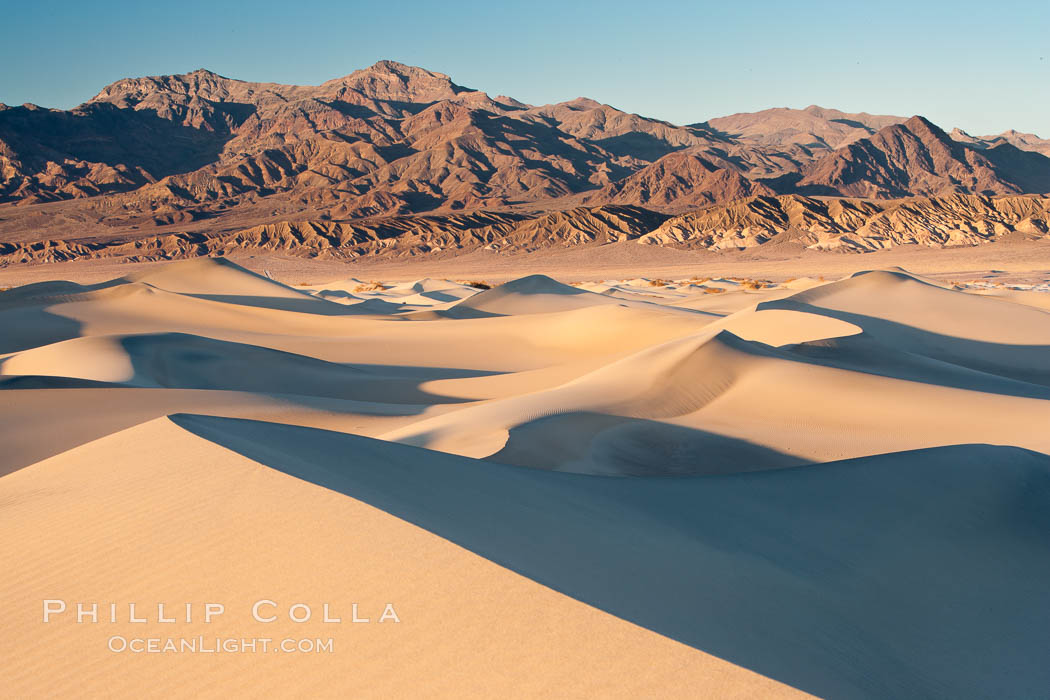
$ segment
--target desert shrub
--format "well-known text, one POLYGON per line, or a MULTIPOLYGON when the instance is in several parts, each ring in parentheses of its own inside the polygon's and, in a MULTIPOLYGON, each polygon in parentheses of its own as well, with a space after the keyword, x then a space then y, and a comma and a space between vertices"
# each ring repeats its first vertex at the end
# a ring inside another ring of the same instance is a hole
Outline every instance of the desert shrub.
POLYGON ((655 287, 663 287, 668 285, 668 281, 661 279, 654 279, 649 282, 649 285, 655 287))
POLYGON ((726 291, 724 288, 718 287, 707 287, 703 290, 705 294, 715 294, 722 293, 726 291))
POLYGON ((484 281, 468 281, 464 283, 468 286, 476 288, 482 290, 487 290, 492 288, 493 286, 484 281))
POLYGON ((356 292, 360 292, 381 291, 387 289, 385 285, 379 282, 370 282, 361 284, 355 287, 353 291, 356 292))
POLYGON ((752 280, 743 283, 743 288, 750 290, 758 290, 762 289, 764 285, 760 282, 752 280))

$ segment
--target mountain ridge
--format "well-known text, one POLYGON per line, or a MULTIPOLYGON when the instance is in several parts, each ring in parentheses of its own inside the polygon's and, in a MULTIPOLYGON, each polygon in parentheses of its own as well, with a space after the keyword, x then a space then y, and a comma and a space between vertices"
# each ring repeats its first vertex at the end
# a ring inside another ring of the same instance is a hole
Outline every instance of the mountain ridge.
POLYGON ((629 206, 673 216, 746 198, 797 195, 887 199, 965 194, 988 196, 1050 193, 1050 142, 1012 131, 996 137, 973 137, 957 130, 949 134, 924 118, 843 112, 813 105, 801 110, 782 108, 732 115, 684 126, 627 112, 586 97, 537 106, 458 85, 449 75, 392 61, 383 61, 314 86, 242 81, 201 68, 186 74, 121 79, 103 87, 93 98, 69 111, 28 106, 0 108, 0 242, 146 237, 177 232, 225 233, 294 220, 351 222, 386 217, 449 216, 458 212, 515 212, 529 216, 578 207, 629 206))

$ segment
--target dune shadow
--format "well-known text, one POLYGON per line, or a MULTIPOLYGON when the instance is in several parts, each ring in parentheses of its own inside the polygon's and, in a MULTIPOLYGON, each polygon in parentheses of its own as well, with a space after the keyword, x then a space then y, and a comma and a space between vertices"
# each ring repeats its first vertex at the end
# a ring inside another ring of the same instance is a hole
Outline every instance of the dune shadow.
POLYGON ((438 290, 433 291, 428 291, 418 292, 419 296, 441 303, 460 301, 461 297, 456 296, 452 294, 438 290))
POLYGON ((350 435, 277 424, 181 414, 170 417, 180 427, 274 469, 349 496, 426 529, 500 565, 590 605, 793 686, 824 697, 1036 697, 1050 686, 1050 667, 1036 651, 1050 646, 1050 545, 1050 457, 1017 448, 967 445, 889 454, 834 463, 729 476, 612 478, 523 469, 350 435))
POLYGON ((415 320, 466 320, 488 318, 506 317, 508 315, 457 305, 444 309, 422 309, 408 313, 406 317, 415 320))
MULTIPOLYGON (((131 377, 122 381, 97 380, 84 376, 14 375, 0 377, 0 389, 94 388, 111 387, 157 389, 185 389, 246 392, 276 397, 291 401, 302 400, 311 405, 319 398, 411 407, 410 413, 420 412, 428 405, 469 403, 474 400, 428 392, 421 386, 430 381, 491 376, 502 372, 463 368, 333 362, 272 348, 184 333, 170 332, 119 336, 119 344, 131 367, 131 377)), ((47 342, 33 343, 28 349, 53 342, 79 337, 79 325, 63 330, 62 337, 54 338, 57 328, 48 328, 47 342)), ((62 370, 74 375, 84 371, 76 361, 62 370)))
POLYGON ((483 376, 492 372, 458 369, 337 363, 265 347, 181 333, 158 333, 122 337, 120 342, 132 364, 134 376, 130 384, 146 387, 240 391, 271 395, 319 397, 387 404, 429 405, 440 403, 466 403, 472 400, 434 394, 421 389, 421 385, 430 380, 483 376))
POLYGON ((507 443, 500 451, 490 456, 488 460, 516 466, 610 476, 654 476, 726 474, 801 466, 810 461, 744 440, 685 426, 646 419, 582 411, 572 411, 536 419, 509 429, 507 443))
POLYGON ((483 370, 467 368, 423 366, 419 365, 393 365, 349 362, 351 363, 339 363, 343 366, 354 368, 376 376, 396 378, 411 378, 423 382, 438 380, 475 378, 507 374, 507 372, 498 370, 483 370))
POLYGON ((59 315, 44 308, 55 302, 49 300, 43 305, 22 305, 5 308, 0 302, 0 324, 5 330, 0 333, 0 354, 12 353, 79 337, 83 330, 83 324, 76 320, 59 315))
MULTIPOLYGON (((43 375, 10 375, 6 376, 0 375, 0 391, 7 390, 39 389, 100 388, 125 388, 124 384, 79 378, 43 375)), ((0 359, 0 369, 5 361, 0 359)))
POLYGON ((356 301, 361 299, 347 290, 320 290, 311 293, 311 296, 319 297, 325 299, 350 299, 356 301))
POLYGON ((863 334, 824 341, 813 341, 777 349, 778 354, 786 358, 885 376, 984 392, 1031 398, 1050 399, 1050 345, 1012 345, 948 336, 900 323, 866 315, 826 308, 788 299, 760 302, 758 310, 781 309, 826 316, 853 324, 863 329, 863 334))
MULTIPOLYGON (((432 311, 412 304, 406 304, 377 297, 361 299, 351 293, 340 290, 325 290, 314 295, 306 295, 301 299, 296 298, 249 295, 239 295, 184 293, 184 296, 234 305, 327 316, 383 315, 393 316, 420 311, 432 311), (341 303, 333 299, 354 299, 353 303, 341 303)), ((446 318, 470 318, 489 317, 498 315, 473 310, 460 314, 447 314, 446 318)), ((432 292, 423 295, 441 302, 432 292)), ((442 294, 452 301, 458 301, 458 298, 442 294)), ((444 310, 434 310, 435 313, 444 314, 444 310)))
POLYGON ((391 313, 400 309, 403 305, 393 304, 376 299, 368 300, 352 305, 342 304, 322 298, 304 294, 301 298, 250 295, 183 293, 183 296, 234 305, 326 316, 347 316, 378 313, 391 313), (379 305, 371 304, 380 301, 379 305), (363 303, 365 307, 359 308, 363 303))
MULTIPOLYGON (((377 297, 364 299, 350 292, 343 290, 323 290, 311 295, 315 297, 339 304, 346 309, 343 315, 394 315, 413 312, 419 310, 416 305, 406 304, 377 297), (337 300, 347 300, 345 303, 337 300)), ((333 315, 326 309, 325 315, 333 315)))

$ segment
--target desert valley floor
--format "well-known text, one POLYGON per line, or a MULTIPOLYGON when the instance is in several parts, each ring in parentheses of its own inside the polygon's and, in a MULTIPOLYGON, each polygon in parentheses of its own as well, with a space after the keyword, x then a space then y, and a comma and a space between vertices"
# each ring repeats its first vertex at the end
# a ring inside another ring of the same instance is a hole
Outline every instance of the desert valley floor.
POLYGON ((135 265, 102 260, 0 269, 0 493, 3 686, 15 697, 74 694, 221 696, 294 685, 304 697, 1037 697, 1050 688, 1050 548, 1050 276, 1043 242, 974 249, 767 258, 649 250, 644 272, 628 244, 530 258, 515 268, 478 255, 446 268, 424 264, 367 268, 289 258, 209 258, 135 265), (106 647, 111 636, 332 637, 334 654, 118 654, 106 647), (71 612, 42 624, 41 600, 138 603, 150 620, 78 624, 71 612), (227 611, 218 622, 159 623, 155 607, 223 601, 227 611), (274 600, 280 619, 260 626, 246 611, 259 599, 274 600), (295 624, 286 613, 295 602, 313 606, 313 619, 295 624), (342 624, 321 621, 320 604, 329 602, 342 624), (395 606, 399 622, 377 622, 387 603, 395 606))

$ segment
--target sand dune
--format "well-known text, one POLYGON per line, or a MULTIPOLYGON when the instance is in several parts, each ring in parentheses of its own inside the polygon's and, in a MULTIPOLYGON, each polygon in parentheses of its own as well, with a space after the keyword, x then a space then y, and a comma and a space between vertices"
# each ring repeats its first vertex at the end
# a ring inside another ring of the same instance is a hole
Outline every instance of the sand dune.
MULTIPOLYGON (((544 275, 531 275, 470 296, 455 304, 450 310, 456 313, 466 309, 497 315, 520 315, 579 309, 597 306, 617 306, 627 308, 652 309, 652 305, 667 301, 667 297, 650 295, 645 299, 636 294, 633 299, 604 293, 600 294, 560 283, 544 275)), ((661 310, 667 313, 683 311, 673 304, 663 304, 661 310)))
POLYGON ((744 341, 726 330, 713 337, 706 333, 639 353, 554 389, 470 407, 411 423, 380 437, 435 449, 522 465, 594 473, 661 473, 665 470, 711 473, 768 467, 749 452, 755 446, 768 450, 768 459, 778 465, 846 458, 969 440, 1018 445, 1050 453, 1050 439, 1040 426, 1050 423, 1050 392, 1040 387, 906 354, 878 353, 872 373, 864 372, 850 354, 852 344, 821 345, 822 352, 777 352, 762 343, 744 341), (724 448, 725 438, 736 438, 749 459, 724 448), (847 349, 841 364, 829 348, 847 349), (966 419, 975 411, 983 417, 978 425, 966 419), (712 432, 721 448, 712 450, 712 432), (621 464, 618 449, 630 455, 621 464), (929 384, 916 381, 918 376, 928 377, 929 384))
POLYGON ((247 687, 291 690, 315 697, 435 697, 547 695, 570 697, 717 694, 727 697, 802 696, 789 688, 565 596, 356 499, 295 479, 197 436, 163 418, 116 433, 3 478, 1 521, 5 535, 0 550, 10 569, 0 584, 0 596, 14 613, 4 617, 5 693, 22 697, 83 695, 216 697, 245 694, 247 687), (216 655, 140 654, 132 659, 106 650, 110 635, 139 636, 148 634, 333 638, 334 654, 216 655), (89 600, 167 601, 170 610, 182 601, 224 601, 228 609, 218 621, 161 626, 134 624, 78 624, 69 616, 41 625, 40 595, 89 600), (250 618, 250 606, 260 598, 311 604, 329 602, 342 624, 292 623, 286 618, 262 626, 250 618), (403 622, 377 624, 374 619, 390 601, 403 622), (371 624, 350 623, 354 602, 371 624))
POLYGON ((974 440, 1050 451, 1050 442, 1041 426, 1050 424, 1050 392, 1046 391, 1047 345, 979 342, 925 331, 918 323, 927 319, 936 331, 956 331, 964 318, 980 319, 978 337, 990 337, 997 331, 1006 341, 1035 341, 1050 337, 1050 315, 942 289, 900 273, 872 273, 758 305, 758 311, 744 310, 712 323, 697 335, 649 348, 557 388, 467 408, 416 422, 383 435, 385 439, 514 464, 592 473, 718 473, 846 458, 974 440), (887 297, 894 303, 884 315, 914 322, 915 327, 862 314, 887 297))
POLYGON ((390 286, 351 278, 347 280, 313 285, 301 285, 299 290, 330 301, 355 306, 359 309, 385 309, 389 312, 403 313, 431 309, 441 309, 476 293, 477 289, 465 284, 427 278, 390 286))
POLYGON ((495 286, 428 278, 393 284, 347 277, 293 288, 224 260, 192 260, 91 285, 51 281, 0 292, 0 415, 5 449, 0 457, 0 554, 14 572, 0 583, 8 616, 0 625, 15 695, 99 694, 236 694, 246 673, 270 687, 319 696, 763 697, 800 691, 830 697, 1032 697, 1050 681, 1034 649, 1046 647, 1046 500, 1050 492, 1050 317, 1039 291, 940 283, 897 269, 868 271, 829 282, 637 277, 576 284, 537 274, 495 286), (201 601, 217 598, 243 608, 259 597, 397 607, 404 622, 390 625, 299 626, 285 619, 270 627, 189 624, 178 632, 333 636, 342 652, 327 658, 282 656, 262 665, 250 655, 128 659, 105 650, 106 637, 163 625, 40 625, 40 597, 80 600, 201 601), (70 661, 62 674, 45 672, 57 654, 70 661))
POLYGON ((192 432, 290 474, 369 502, 573 597, 663 633, 827 697, 917 695, 951 696, 1036 694, 1050 679, 1045 664, 1024 652, 1050 641, 1047 628, 1031 625, 1025 611, 1046 611, 1050 596, 1042 585, 1050 565, 1043 541, 1028 537, 1049 525, 1043 504, 1050 495, 1050 456, 1011 448, 971 445, 903 453, 813 467, 718 478, 614 479, 505 468, 483 462, 435 458, 424 466, 419 451, 374 440, 264 425, 242 421, 177 416, 172 420, 192 432), (330 457, 350 449, 359 457, 352 462, 330 457), (956 665, 965 658, 984 662, 966 669, 956 665), (1003 568, 989 568, 981 562, 990 558, 1003 568))
POLYGON ((183 262, 179 265, 165 266, 147 272, 128 275, 127 281, 145 284, 172 292, 198 294, 230 295, 240 297, 259 297, 309 300, 310 296, 276 281, 252 272, 223 258, 198 258, 183 262))
MULTIPOLYGON (((437 403, 439 399, 419 390, 420 376, 399 376, 394 367, 386 371, 381 367, 334 363, 263 347, 217 340, 183 333, 85 337, 23 351, 0 359, 0 375, 23 375, 67 377, 139 387, 162 387, 184 389, 205 389, 336 398, 384 403, 437 403)), ((430 376, 441 376, 441 372, 432 372, 430 376)))

